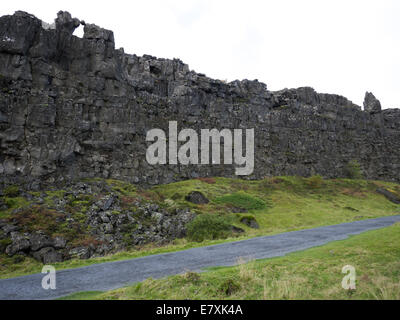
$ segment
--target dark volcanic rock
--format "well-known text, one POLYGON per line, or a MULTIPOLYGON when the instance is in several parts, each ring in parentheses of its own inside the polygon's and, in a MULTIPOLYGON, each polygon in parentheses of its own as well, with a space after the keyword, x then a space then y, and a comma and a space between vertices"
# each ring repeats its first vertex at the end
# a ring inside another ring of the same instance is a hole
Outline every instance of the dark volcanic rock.
POLYGON ((87 259, 90 258, 91 254, 91 252, 90 248, 86 247, 78 247, 69 251, 69 254, 71 258, 87 259))
POLYGON ((190 192, 185 198, 185 200, 186 200, 193 203, 198 204, 207 204, 209 201, 202 193, 197 191, 192 191, 194 192, 190 192))
POLYGON ((64 249, 66 247, 67 241, 62 237, 55 237, 52 241, 52 246, 56 249, 64 249))
POLYGON ((375 97, 372 93, 368 92, 366 92, 363 105, 364 105, 364 110, 371 113, 376 113, 381 112, 381 105, 379 100, 375 98, 375 97))
POLYGON ((244 213, 248 212, 248 210, 244 208, 238 207, 232 207, 231 210, 231 212, 236 213, 244 213))
MULTIPOLYGON (((32 15, 22 11, 18 11, 12 16, 4 16, 0 18, 0 52, 17 55, 22 58, 21 55, 25 55, 29 49, 33 44, 35 36, 41 27, 41 21, 32 15)), ((9 56, 10 60, 16 60, 9 56)))
MULTIPOLYGON (((187 208, 175 205, 173 201, 167 202, 162 206, 147 199, 121 196, 123 190, 117 191, 97 179, 90 182, 66 183, 62 192, 55 192, 55 195, 49 195, 50 191, 30 195, 30 200, 34 205, 16 209, 10 217, 5 219, 0 219, 0 253, 4 252, 11 256, 19 255, 24 256, 30 256, 44 263, 73 258, 85 259, 113 253, 149 243, 154 243, 159 245, 168 243, 175 239, 185 237, 187 225, 197 216, 187 208), (41 230, 37 230, 38 225, 34 220, 36 214, 45 215, 49 227, 44 222, 41 226, 41 230), (41 206, 37 205, 40 198, 41 206)), ((27 195, 26 189, 22 188, 21 195, 27 195)))
POLYGON ((28 237, 24 235, 22 235, 17 232, 12 232, 11 235, 11 239, 12 243, 6 248, 6 253, 11 256, 12 256, 17 253, 21 252, 25 252, 29 250, 30 246, 31 245, 28 237))
POLYGON ((48 264, 57 262, 61 262, 63 261, 63 257, 61 253, 57 251, 52 247, 45 247, 47 248, 43 248, 38 251, 33 253, 33 257, 38 260, 45 264, 48 264))
POLYGON ((146 160, 146 134, 149 129, 159 128, 168 133, 168 121, 178 121, 178 130, 185 128, 199 129, 255 128, 255 169, 249 179, 275 175, 306 175, 319 174, 327 178, 343 176, 348 162, 353 159, 359 162, 366 178, 400 181, 400 109, 381 110, 380 103, 370 94, 366 94, 365 111, 342 96, 318 93, 308 87, 271 92, 262 82, 245 80, 226 83, 192 71, 180 60, 160 59, 149 55, 139 56, 125 53, 122 49, 115 50, 114 34, 93 24, 81 22, 66 12, 59 12, 54 26, 49 26, 30 14, 18 12, 13 15, 0 17, 0 174, 4 183, 23 183, 37 190, 43 184, 64 183, 69 180, 90 177, 110 178, 151 185, 198 177, 222 176, 235 177, 235 165, 149 165, 146 160), (85 24, 83 39, 71 34, 79 24, 85 24))
POLYGON ((72 35, 75 29, 81 24, 80 20, 76 18, 72 18, 70 12, 60 11, 57 14, 57 18, 55 19, 55 23, 57 31, 60 32, 65 32, 70 35, 72 35))
POLYGON ((114 200, 115 199, 111 196, 110 198, 106 200, 103 206, 103 210, 105 211, 109 209, 111 206, 114 200))
POLYGON ((259 225, 255 219, 250 219, 252 218, 243 217, 245 218, 241 219, 241 222, 246 225, 250 227, 250 228, 259 229, 259 225))
POLYGON ((3 233, 6 235, 7 235, 15 231, 18 231, 20 228, 18 226, 11 224, 5 224, 2 228, 3 233))
POLYGON ((29 242, 30 240, 31 245, 30 247, 32 251, 37 251, 45 247, 47 247, 52 246, 53 242, 51 238, 45 235, 36 233, 38 234, 34 234, 29 237, 29 242))
POLYGON ((400 204, 400 198, 395 194, 391 192, 390 191, 383 188, 379 188, 375 191, 383 195, 390 201, 397 204, 400 204))
POLYGON ((235 226, 231 226, 231 229, 233 233, 244 233, 245 231, 241 228, 235 226))

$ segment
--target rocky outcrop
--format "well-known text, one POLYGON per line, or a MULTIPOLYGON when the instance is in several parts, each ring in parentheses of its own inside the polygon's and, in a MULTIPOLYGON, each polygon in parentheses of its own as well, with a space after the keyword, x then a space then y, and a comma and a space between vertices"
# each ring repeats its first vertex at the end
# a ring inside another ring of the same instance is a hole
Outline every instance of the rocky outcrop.
POLYGON ((383 195, 390 201, 396 204, 400 204, 400 197, 395 194, 396 193, 391 192, 388 190, 384 188, 379 188, 375 191, 378 193, 383 195))
POLYGON ((49 191, 55 196, 50 196, 43 191, 32 194, 21 191, 27 204, 22 208, 16 208, 7 219, 0 220, 0 254, 4 253, 10 256, 20 255, 33 257, 45 264, 57 262, 73 258, 85 259, 130 249, 150 243, 161 245, 168 243, 175 239, 186 237, 186 225, 195 218, 196 214, 184 207, 177 207, 172 200, 164 204, 142 199, 138 195, 128 196, 113 191, 108 185, 101 181, 93 181, 89 183, 80 182, 68 186, 67 190, 49 191))
POLYGON ((146 161, 146 133, 149 129, 158 128, 168 131, 168 121, 178 121, 178 130, 191 127, 197 131, 204 128, 255 128, 255 170, 249 178, 259 178, 274 175, 297 175, 306 176, 317 174, 327 177, 342 177, 350 160, 357 159, 366 178, 400 181, 400 109, 382 110, 372 95, 366 94, 365 111, 342 96, 317 93, 311 88, 286 89, 276 92, 268 91, 264 83, 246 80, 226 83, 192 71, 180 60, 159 59, 148 55, 140 56, 124 53, 123 49, 116 50, 112 31, 72 18, 68 12, 60 12, 53 26, 49 26, 28 13, 17 12, 13 15, 0 17, 0 167, 1 183, 22 183, 35 190, 41 184, 60 184, 76 178, 91 177, 113 178, 146 185, 165 183, 190 178, 212 176, 234 176, 234 165, 169 165, 151 166, 146 161), (73 31, 80 23, 85 25, 83 38, 72 36, 73 31))
POLYGON ((209 201, 201 192, 197 191, 192 191, 185 197, 185 201, 186 200, 195 204, 205 204, 209 203, 209 201))
POLYGON ((379 100, 375 98, 375 96, 370 92, 366 92, 364 100, 364 111, 366 111, 370 113, 377 113, 381 112, 381 105, 379 100))

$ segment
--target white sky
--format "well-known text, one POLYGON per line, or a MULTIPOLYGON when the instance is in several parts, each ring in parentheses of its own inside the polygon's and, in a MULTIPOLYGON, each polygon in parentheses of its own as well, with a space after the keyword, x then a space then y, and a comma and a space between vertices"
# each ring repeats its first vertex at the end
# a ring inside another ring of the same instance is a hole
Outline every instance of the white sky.
POLYGON ((17 10, 26 11, 47 22, 53 22, 59 10, 69 11, 72 16, 114 31, 117 48, 123 47, 125 52, 140 55, 147 54, 164 58, 179 58, 197 72, 204 73, 209 77, 231 81, 237 79, 256 79, 266 83, 269 90, 306 86, 310 86, 321 92, 341 94, 361 106, 366 91, 372 91, 385 108, 400 107, 400 0, 277 0, 273 1, 231 0, 205 0, 201 1, 181 0, 111 1, 55 0, 49 1, 13 0, 1 2, 0 15, 11 14, 17 10))

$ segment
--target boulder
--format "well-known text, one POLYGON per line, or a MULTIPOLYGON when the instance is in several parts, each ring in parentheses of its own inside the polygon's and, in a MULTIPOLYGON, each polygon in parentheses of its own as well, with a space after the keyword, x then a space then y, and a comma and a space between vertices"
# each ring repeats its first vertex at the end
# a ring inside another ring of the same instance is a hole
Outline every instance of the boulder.
POLYGON ((7 235, 11 233, 19 230, 20 228, 18 226, 11 224, 7 224, 2 227, 3 234, 7 235))
POLYGON ((244 233, 245 231, 241 228, 235 226, 231 226, 231 228, 232 232, 237 234, 240 233, 244 233))
POLYGON ((232 207, 231 210, 231 212, 236 213, 244 213, 248 212, 248 210, 244 208, 238 207, 232 207))
POLYGON ((86 247, 78 247, 71 249, 69 252, 70 257, 73 258, 86 259, 90 258, 91 254, 91 252, 90 248, 86 247))
POLYGON ((0 198, 0 211, 7 210, 8 208, 7 204, 6 204, 2 198, 0 198))
POLYGON ((31 250, 33 251, 37 251, 45 247, 49 247, 52 246, 53 242, 51 238, 43 234, 39 233, 34 233, 36 234, 32 234, 29 238, 29 240, 31 244, 31 250))
POLYGON ((104 204, 102 209, 105 211, 109 209, 112 205, 114 200, 113 196, 112 196, 106 200, 104 204))
POLYGON ((6 252, 9 256, 13 256, 15 254, 19 252, 25 252, 29 251, 31 245, 29 239, 30 238, 26 235, 21 235, 20 233, 16 232, 12 232, 11 235, 11 239, 12 243, 6 248, 6 252))
POLYGON ((63 261, 63 257, 61 253, 57 251, 52 247, 45 247, 33 253, 32 255, 36 260, 40 261, 45 264, 55 263, 57 262, 61 262, 63 261))
POLYGON ((205 204, 209 203, 209 201, 201 192, 197 191, 192 191, 185 197, 185 201, 186 200, 195 204, 205 204))
POLYGON ((65 248, 67 243, 66 239, 63 238, 58 236, 53 239, 52 244, 55 249, 63 249, 65 248))
POLYGON ((245 217, 240 220, 243 224, 244 224, 250 227, 250 228, 259 229, 259 225, 256 220, 257 219, 246 217, 245 217))

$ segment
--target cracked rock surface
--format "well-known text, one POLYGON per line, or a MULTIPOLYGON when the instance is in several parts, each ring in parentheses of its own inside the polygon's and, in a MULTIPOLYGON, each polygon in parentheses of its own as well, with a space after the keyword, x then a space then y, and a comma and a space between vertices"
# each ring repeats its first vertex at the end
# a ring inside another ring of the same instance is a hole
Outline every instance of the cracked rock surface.
POLYGON ((191 128, 197 131, 204 128, 213 129, 255 128, 255 170, 249 178, 282 175, 296 175, 305 176, 319 174, 327 178, 344 176, 347 163, 353 159, 358 161, 366 178, 400 181, 400 109, 382 109, 378 100, 372 94, 367 93, 363 109, 342 96, 318 93, 308 87, 271 92, 263 82, 245 80, 226 83, 190 70, 188 66, 178 59, 169 60, 146 55, 125 54, 123 49, 116 49, 113 32, 71 16, 68 12, 59 11, 54 24, 50 26, 28 13, 18 11, 14 15, 2 16, 0 22, 0 184, 13 183, 25 184, 34 190, 38 185, 59 183, 76 178, 94 177, 111 178, 148 185, 167 183, 189 178, 213 176, 235 177, 234 165, 173 165, 151 166, 146 161, 146 132, 156 127, 168 132, 168 121, 178 121, 178 129, 191 128), (85 25, 83 38, 72 36, 73 30, 81 24, 85 25))

